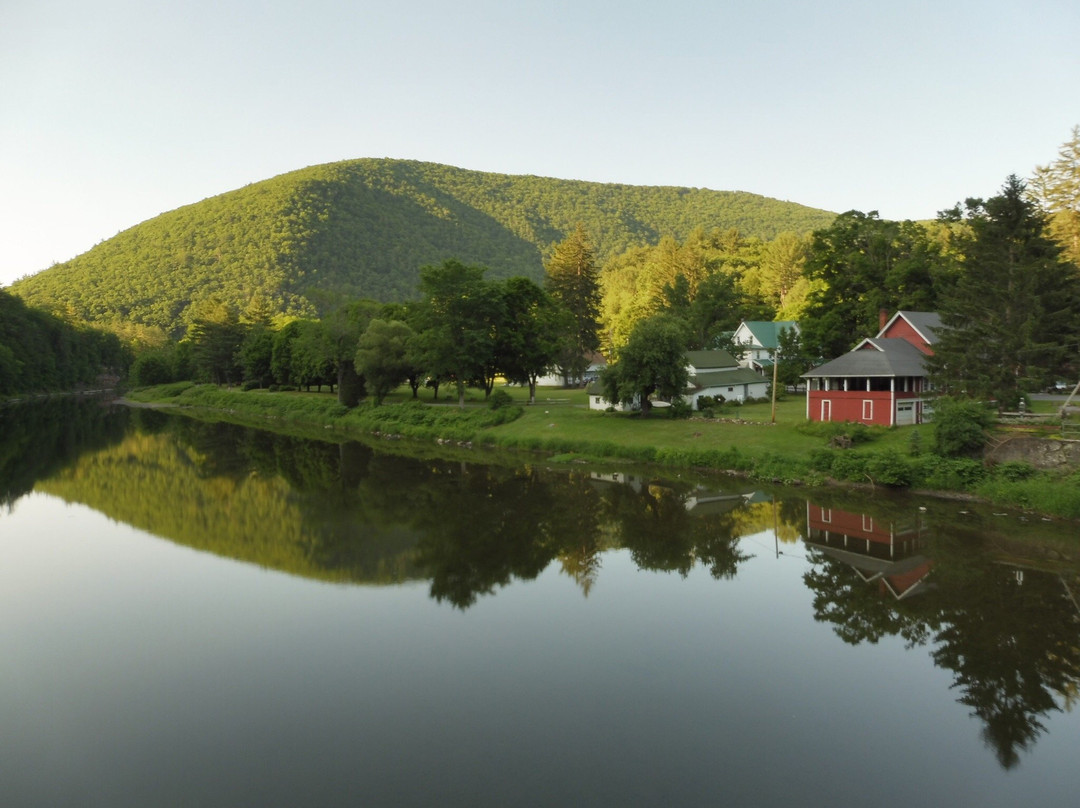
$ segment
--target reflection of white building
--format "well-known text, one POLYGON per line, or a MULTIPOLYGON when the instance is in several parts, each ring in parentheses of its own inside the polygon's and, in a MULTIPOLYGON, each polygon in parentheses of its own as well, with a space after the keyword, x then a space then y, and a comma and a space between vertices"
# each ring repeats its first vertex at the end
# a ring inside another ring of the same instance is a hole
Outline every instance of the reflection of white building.
MULTIPOLYGON (((738 492, 718 490, 698 486, 685 495, 675 491, 682 498, 685 509, 690 513, 696 516, 725 512, 746 505, 771 499, 768 495, 758 491, 738 492)), ((624 485, 639 493, 648 488, 673 490, 663 484, 637 475, 614 472, 595 472, 590 472, 590 479, 597 483, 624 485)))

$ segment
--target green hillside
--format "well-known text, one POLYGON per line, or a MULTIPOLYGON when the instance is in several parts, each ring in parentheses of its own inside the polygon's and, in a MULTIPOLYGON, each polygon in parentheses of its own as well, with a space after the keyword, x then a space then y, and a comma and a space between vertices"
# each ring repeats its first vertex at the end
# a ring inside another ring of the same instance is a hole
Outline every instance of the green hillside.
POLYGON ((521 275, 539 280, 543 256, 581 221, 601 261, 632 246, 656 242, 664 234, 683 240, 695 228, 736 228, 744 235, 770 239, 782 231, 802 232, 829 225, 834 214, 748 193, 685 188, 632 186, 475 172, 431 163, 382 159, 362 159, 310 167, 260 182, 168 212, 122 232, 72 260, 16 282, 10 290, 32 304, 91 321, 122 320, 179 331, 190 303, 215 295, 242 309, 259 296, 278 312, 311 313, 344 296, 390 301, 414 297, 419 267, 451 258, 489 267, 492 279, 521 275))

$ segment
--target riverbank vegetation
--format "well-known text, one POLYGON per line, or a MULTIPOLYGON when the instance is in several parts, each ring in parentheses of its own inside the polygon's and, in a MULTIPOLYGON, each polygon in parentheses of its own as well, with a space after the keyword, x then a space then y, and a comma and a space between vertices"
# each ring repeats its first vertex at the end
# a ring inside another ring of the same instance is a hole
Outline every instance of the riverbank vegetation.
POLYGON ((395 391, 380 408, 368 403, 352 409, 341 407, 331 395, 225 390, 212 386, 185 384, 135 391, 130 396, 138 401, 177 405, 188 412, 268 429, 295 430, 333 440, 372 435, 384 439, 403 437, 497 449, 546 453, 556 461, 580 463, 644 463, 672 469, 693 469, 736 473, 755 480, 810 486, 837 484, 949 492, 1072 519, 1080 519, 1080 469, 1067 472, 1040 471, 1022 462, 988 466, 976 455, 938 451, 934 426, 886 428, 837 423, 812 425, 805 420, 805 399, 791 394, 777 406, 775 424, 770 404, 723 405, 712 417, 671 418, 588 410, 585 391, 541 387, 535 405, 528 406, 528 390, 513 386, 498 389, 509 404, 493 409, 477 391, 463 408, 436 403, 429 393, 416 402, 407 386, 395 391))

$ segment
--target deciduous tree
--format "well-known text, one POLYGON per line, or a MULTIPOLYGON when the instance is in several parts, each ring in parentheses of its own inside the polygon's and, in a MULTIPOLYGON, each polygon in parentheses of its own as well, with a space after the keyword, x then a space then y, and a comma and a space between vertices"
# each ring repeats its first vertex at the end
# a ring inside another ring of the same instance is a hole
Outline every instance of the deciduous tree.
POLYGON ((672 399, 683 396, 689 379, 685 353, 687 342, 685 326, 678 320, 662 313, 646 319, 636 325, 626 345, 619 349, 613 363, 608 365, 601 378, 606 397, 609 401, 631 404, 638 400, 643 415, 647 415, 651 407, 649 396, 655 394, 663 399, 672 399))
POLYGON ((409 354, 409 344, 414 332, 403 322, 376 318, 372 320, 359 340, 354 365, 372 391, 376 405, 381 404, 386 395, 408 378, 412 366, 409 354))
POLYGON ((1072 138, 1060 147, 1057 159, 1044 166, 1037 167, 1029 188, 1032 195, 1050 214, 1049 233, 1063 248, 1066 258, 1080 267, 1080 125, 1072 128, 1072 138))

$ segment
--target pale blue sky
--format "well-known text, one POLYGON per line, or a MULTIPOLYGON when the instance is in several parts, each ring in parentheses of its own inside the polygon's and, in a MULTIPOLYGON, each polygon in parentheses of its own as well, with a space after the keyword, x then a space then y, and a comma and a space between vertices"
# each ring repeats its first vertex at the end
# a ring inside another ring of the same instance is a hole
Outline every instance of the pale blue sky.
POLYGON ((137 0, 4 0, 0 5, 0 285, 83 252, 102 240, 166 210, 307 165, 360 157, 394 157, 439 162, 470 169, 607 182, 743 190, 832 210, 877 210, 886 218, 928 218, 968 196, 992 196, 1011 172, 1028 177, 1036 165, 1049 162, 1080 120, 1080 4, 1073 0, 941 0, 895 3, 776 0, 734 2, 577 0, 573 2, 396 0, 378 3, 313 0, 198 0, 160 4, 137 0))

